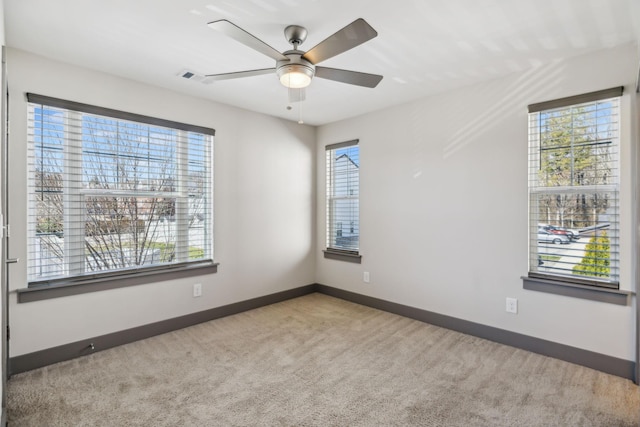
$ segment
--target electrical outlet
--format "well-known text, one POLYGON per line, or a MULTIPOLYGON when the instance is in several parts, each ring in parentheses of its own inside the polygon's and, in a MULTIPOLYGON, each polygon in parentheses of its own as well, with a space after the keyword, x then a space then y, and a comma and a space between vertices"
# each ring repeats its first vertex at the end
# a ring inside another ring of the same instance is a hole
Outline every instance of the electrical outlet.
POLYGON ((366 283, 370 283, 370 273, 366 271, 363 274, 363 281, 366 283))
POLYGON ((515 298, 511 298, 507 297, 506 300, 506 310, 507 312, 517 314, 518 310, 518 300, 515 298))
POLYGON ((193 297, 198 297, 202 296, 202 285, 203 284, 197 283, 193 285, 193 297))

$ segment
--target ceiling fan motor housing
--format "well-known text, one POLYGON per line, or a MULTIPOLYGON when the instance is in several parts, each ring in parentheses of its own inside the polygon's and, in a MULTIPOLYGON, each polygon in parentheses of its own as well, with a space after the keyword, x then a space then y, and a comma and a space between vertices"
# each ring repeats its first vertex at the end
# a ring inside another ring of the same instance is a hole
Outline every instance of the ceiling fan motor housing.
MULTIPOLYGON (((279 79, 284 84, 283 79, 287 76, 292 76, 296 74, 301 74, 307 76, 309 82, 315 74, 315 66, 308 61, 302 58, 302 55, 306 52, 295 50, 291 50, 283 53, 290 60, 278 60, 276 66, 276 72, 279 79)), ((289 87, 297 87, 293 86, 285 85, 289 87)))
POLYGON ((285 37, 289 43, 293 45, 295 49, 305 41, 308 33, 306 28, 298 25, 288 25, 284 31, 285 37))

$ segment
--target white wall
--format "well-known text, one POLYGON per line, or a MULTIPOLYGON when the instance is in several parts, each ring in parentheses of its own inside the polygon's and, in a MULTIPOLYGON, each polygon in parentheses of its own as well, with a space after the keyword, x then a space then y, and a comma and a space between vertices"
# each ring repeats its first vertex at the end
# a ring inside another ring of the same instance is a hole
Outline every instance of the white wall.
POLYGON ((11 194, 10 218, 11 224, 10 255, 22 260, 10 267, 10 293, 11 357, 252 298, 313 283, 315 271, 315 128, 301 125, 181 95, 165 90, 56 62, 20 51, 10 49, 8 59, 11 132, 10 140, 11 194), (215 129, 215 183, 214 206, 215 258, 220 264, 217 274, 183 280, 175 280, 29 303, 17 304, 15 289, 26 287, 26 112, 25 91, 208 127, 215 129), (203 283, 203 297, 192 298, 192 284, 203 283))
POLYGON ((325 243, 320 237, 317 243, 317 282, 354 292, 629 360, 635 360, 635 306, 620 306, 523 290, 521 277, 528 271, 527 180, 527 104, 624 85, 622 139, 622 228, 621 289, 634 290, 632 219, 631 139, 634 129, 628 107, 634 91, 637 51, 635 46, 629 45, 572 59, 333 124, 318 128, 317 165, 317 236, 324 236, 324 145, 356 138, 360 140, 360 180, 361 265, 324 259, 321 250, 325 243), (505 297, 518 297, 519 312, 516 316, 505 312, 505 297), (363 271, 370 271, 371 284, 362 283, 363 271))
POLYGON ((0 45, 4 46, 5 42, 5 35, 4 14, 4 0, 0 0, 0 45))

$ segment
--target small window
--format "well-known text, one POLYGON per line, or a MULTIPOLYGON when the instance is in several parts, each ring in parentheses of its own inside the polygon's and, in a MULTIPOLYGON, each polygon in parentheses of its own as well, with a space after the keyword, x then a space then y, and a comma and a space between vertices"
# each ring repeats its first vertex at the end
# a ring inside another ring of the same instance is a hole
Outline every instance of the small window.
POLYGON ((529 276, 617 289, 619 284, 619 116, 621 88, 530 106, 529 123, 529 224, 530 246, 529 276))
POLYGON ((349 254, 358 255, 359 251, 359 169, 360 163, 358 141, 351 141, 343 143, 326 146, 326 179, 327 239, 327 251, 337 251, 349 254))
POLYGON ((58 280, 81 279, 129 271, 134 273, 155 268, 164 270, 213 260, 212 227, 212 170, 213 130, 35 95, 28 93, 29 195, 28 224, 28 278, 31 286, 58 280))

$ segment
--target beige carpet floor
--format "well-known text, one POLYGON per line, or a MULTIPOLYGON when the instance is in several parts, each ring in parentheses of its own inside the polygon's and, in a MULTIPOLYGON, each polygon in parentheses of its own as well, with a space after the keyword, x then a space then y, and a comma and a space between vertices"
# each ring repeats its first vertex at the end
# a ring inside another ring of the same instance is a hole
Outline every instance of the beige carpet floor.
POLYGON ((640 426, 640 390, 630 381, 572 364, 426 324, 320 294, 314 294, 213 321, 14 376, 7 385, 9 426, 413 426, 640 426))

